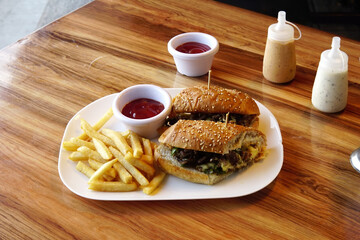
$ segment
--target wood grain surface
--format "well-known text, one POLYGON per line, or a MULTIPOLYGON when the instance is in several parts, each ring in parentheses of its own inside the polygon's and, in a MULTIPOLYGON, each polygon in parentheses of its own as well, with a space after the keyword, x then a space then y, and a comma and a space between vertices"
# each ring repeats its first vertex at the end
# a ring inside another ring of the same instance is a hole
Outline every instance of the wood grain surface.
POLYGON ((323 114, 311 106, 311 92, 321 52, 330 47, 333 35, 300 25, 303 35, 302 39, 296 42, 297 70, 295 79, 287 84, 272 84, 262 77, 262 63, 268 26, 277 19, 213 1, 199 0, 139 1, 96 0, 90 4, 54 22, 0 51, 0 239, 359 239, 360 225, 360 174, 351 167, 349 157, 352 151, 360 146, 360 43, 342 37, 341 49, 349 55, 349 91, 348 104, 345 110, 336 114, 323 114), (265 188, 248 196, 226 199, 175 201, 96 201, 80 197, 70 191, 60 180, 58 170, 58 156, 62 137, 68 121, 81 109, 97 99, 136 84, 151 83, 164 87, 184 87, 207 84, 207 76, 190 78, 177 73, 172 57, 167 50, 167 42, 177 34, 192 31, 206 32, 216 37, 220 43, 220 49, 214 60, 212 70, 212 84, 242 90, 266 106, 277 118, 282 132, 284 151, 284 164, 278 177, 265 188))

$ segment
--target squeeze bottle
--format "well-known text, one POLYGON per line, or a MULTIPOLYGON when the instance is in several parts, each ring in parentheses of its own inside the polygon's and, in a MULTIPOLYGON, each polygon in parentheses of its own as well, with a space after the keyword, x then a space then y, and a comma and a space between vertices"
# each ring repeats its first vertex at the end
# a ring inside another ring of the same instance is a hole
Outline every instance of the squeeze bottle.
POLYGON ((323 112, 330 113, 338 112, 342 110, 346 107, 347 103, 348 91, 348 57, 346 53, 340 50, 340 37, 333 37, 332 42, 331 49, 322 52, 313 87, 312 94, 312 103, 314 107, 323 112))
POLYGON ((301 39, 301 33, 298 27, 294 24, 290 22, 286 21, 286 12, 282 11, 278 11, 278 22, 273 24, 269 26, 267 39, 263 62, 263 76, 268 80, 275 83, 283 83, 291 81, 295 77, 296 69, 295 40, 301 39), (298 29, 300 36, 295 39, 294 36, 294 28, 290 25, 292 25, 298 29))

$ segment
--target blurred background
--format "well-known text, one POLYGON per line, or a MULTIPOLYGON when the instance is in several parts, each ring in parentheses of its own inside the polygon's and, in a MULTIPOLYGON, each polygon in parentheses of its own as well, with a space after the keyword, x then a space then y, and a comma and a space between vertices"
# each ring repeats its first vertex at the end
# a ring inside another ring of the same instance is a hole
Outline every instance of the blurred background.
MULTIPOLYGON (((243 8, 275 17, 277 16, 278 11, 283 10, 287 12, 287 20, 296 23, 320 29, 342 37, 346 37, 360 41, 360 0, 295 0, 297 1, 281 0, 217 0, 217 1, 243 8)), ((0 0, 0 49, 15 42, 36 30, 73 11, 94 0, 0 0)), ((167 1, 159 0, 165 4, 167 1)))
POLYGON ((286 11, 287 20, 291 22, 304 25, 322 30, 337 35, 360 41, 360 0, 297 0, 293 1, 287 0, 220 0, 218 1, 229 4, 271 16, 276 17, 280 10, 286 11))

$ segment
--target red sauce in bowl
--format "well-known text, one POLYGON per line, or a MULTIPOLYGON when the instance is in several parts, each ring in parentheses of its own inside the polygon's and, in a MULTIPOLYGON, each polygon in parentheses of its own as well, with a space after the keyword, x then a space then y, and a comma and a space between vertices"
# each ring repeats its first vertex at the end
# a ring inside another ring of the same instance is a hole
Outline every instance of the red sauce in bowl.
POLYGON ((164 105, 161 103, 155 100, 145 98, 141 98, 132 101, 126 104, 123 108, 121 112, 126 116, 130 118, 137 119, 144 119, 153 117, 157 115, 164 110, 164 105))
POLYGON ((176 50, 180 52, 192 54, 201 53, 208 51, 211 49, 208 45, 202 43, 194 42, 187 42, 183 44, 182 44, 177 47, 176 46, 176 50))

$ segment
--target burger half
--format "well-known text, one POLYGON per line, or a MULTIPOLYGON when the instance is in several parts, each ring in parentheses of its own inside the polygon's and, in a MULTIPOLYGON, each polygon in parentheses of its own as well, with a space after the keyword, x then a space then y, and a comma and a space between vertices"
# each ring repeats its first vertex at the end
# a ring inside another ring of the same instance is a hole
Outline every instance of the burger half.
POLYGON ((263 133, 256 129, 233 124, 227 124, 219 122, 196 120, 180 120, 166 130, 159 138, 160 143, 155 152, 155 158, 159 166, 167 173, 191 182, 212 185, 224 179, 233 173, 249 166, 253 163, 265 158, 266 146, 266 137, 263 133))
POLYGON ((174 124, 180 119, 191 120, 208 120, 218 122, 226 122, 226 116, 229 112, 228 122, 240 125, 257 128, 259 123, 259 119, 260 111, 255 101, 247 94, 235 89, 228 89, 216 86, 206 87, 208 86, 194 86, 196 87, 187 88, 183 90, 173 98, 173 107, 172 112, 166 120, 165 125, 168 127, 174 124))

